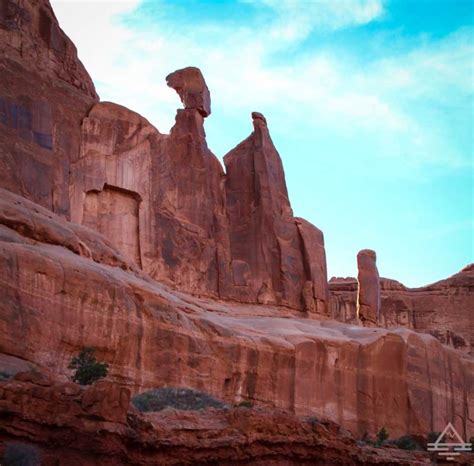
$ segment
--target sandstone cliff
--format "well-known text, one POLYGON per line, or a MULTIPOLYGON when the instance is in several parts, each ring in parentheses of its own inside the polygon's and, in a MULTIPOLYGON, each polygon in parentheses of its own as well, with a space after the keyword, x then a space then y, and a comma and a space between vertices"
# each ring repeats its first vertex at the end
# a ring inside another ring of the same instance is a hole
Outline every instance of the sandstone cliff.
MULTIPOLYGON (((359 279, 331 280, 328 288, 323 233, 304 219, 293 217, 281 162, 264 115, 253 111, 254 132, 224 157, 225 170, 207 145, 204 124, 211 111, 211 96, 200 70, 190 67, 171 73, 166 80, 183 101, 170 134, 162 134, 140 115, 115 103, 99 102, 90 78, 79 60, 74 46, 61 30, 47 0, 4 0, 0 6, 0 169, 4 175, 0 181, 0 354, 10 356, 12 372, 29 367, 50 370, 54 377, 67 378, 70 358, 85 346, 96 346, 100 358, 110 363, 109 381, 85 393, 70 385, 60 386, 20 378, 0 388, 0 414, 8 421, 2 435, 17 437, 43 423, 42 437, 34 442, 60 441, 55 433, 56 420, 47 416, 51 406, 36 399, 64 391, 65 411, 75 405, 68 438, 84 434, 84 425, 76 419, 88 419, 92 428, 105 428, 104 442, 112 442, 119 452, 145 432, 151 443, 166 423, 184 422, 179 415, 160 418, 150 427, 130 425, 121 393, 165 386, 194 387, 231 402, 250 400, 260 407, 283 409, 299 416, 314 415, 332 420, 358 435, 385 427, 394 435, 440 430, 450 420, 465 437, 473 434, 473 359, 465 353, 472 351, 473 267, 428 287, 411 290, 391 280, 379 279, 374 256, 364 253, 360 261, 359 279), (104 408, 100 401, 108 396, 100 387, 115 394, 110 404, 121 419, 100 418, 105 424, 93 424, 104 408), (29 405, 43 406, 34 419, 25 419, 29 405)), ((264 444, 269 442, 281 454, 277 461, 313 460, 309 450, 318 444, 312 433, 287 413, 283 421, 297 431, 295 443, 282 442, 270 426, 274 415, 255 418, 270 433, 251 448, 245 436, 255 434, 254 427, 240 429, 241 417, 219 413, 212 422, 221 423, 203 456, 220 448, 219 443, 232 429, 232 439, 256 461, 266 462, 264 444)), ((180 434, 169 442, 181 452, 198 439, 180 434)), ((205 415, 190 421, 200 429, 209 421, 205 415)), ((140 443, 132 448, 137 462, 144 461, 137 451, 145 447, 140 443)), ((335 459, 348 450, 336 445, 335 459)), ((224 465, 230 454, 225 445, 222 455, 224 465)), ((366 464, 358 452, 353 464, 366 464)), ((91 442, 90 432, 81 441, 91 442)))
POLYGON ((60 28, 47 0, 2 0, 0 11, 0 168, 1 174, 0 186, 34 201, 62 215, 69 216, 70 212, 68 187, 70 166, 79 157, 81 121, 98 97, 91 79, 78 59, 75 46, 60 28))
MULTIPOLYGON (((451 277, 427 286, 418 288, 408 288, 396 281, 384 278, 380 280, 381 297, 380 316, 377 324, 386 328, 399 327, 404 327, 433 335, 443 343, 470 354, 474 354, 474 328, 473 324, 474 300, 474 266, 470 265, 451 277)), ((357 323, 357 280, 353 278, 332 278, 329 282, 330 304, 331 317, 342 322, 357 323)))
POLYGON ((119 252, 97 233, 66 221, 18 196, 2 190, 0 258, 0 316, 0 351, 47 368, 58 374, 68 375, 67 364, 82 346, 94 346, 111 367, 110 378, 135 392, 161 386, 186 386, 206 391, 228 401, 251 400, 263 406, 287 409, 299 415, 314 415, 330 419, 360 435, 386 427, 394 436, 409 432, 425 434, 454 419, 459 430, 465 434, 472 430, 472 385, 473 361, 442 345, 435 338, 403 329, 362 328, 332 321, 302 318, 300 312, 272 306, 233 304, 197 298, 174 291, 160 284, 123 259, 119 252))
MULTIPOLYGON (((144 465, 180 465, 184 464, 215 465, 229 465, 242 464, 258 466, 319 465, 399 465, 412 466, 432 464, 426 453, 405 452, 392 448, 359 447, 350 433, 331 422, 297 418, 286 412, 257 409, 236 409, 196 411, 182 411, 168 410, 157 413, 141 414, 128 405, 131 393, 115 384, 101 381, 87 390, 73 383, 57 383, 41 373, 21 372, 8 382, 0 383, 0 439, 7 444, 20 440, 38 446, 43 466, 144 465)), ((4 449, 0 443, 0 456, 4 449)))

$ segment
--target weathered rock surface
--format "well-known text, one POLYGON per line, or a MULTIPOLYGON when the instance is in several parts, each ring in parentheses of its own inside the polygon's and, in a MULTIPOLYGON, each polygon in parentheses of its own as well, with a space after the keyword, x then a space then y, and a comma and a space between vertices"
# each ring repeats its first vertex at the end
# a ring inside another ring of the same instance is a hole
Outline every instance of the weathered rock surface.
POLYGON ((376 253, 372 250, 361 250, 357 256, 358 273, 357 314, 358 318, 362 321, 364 325, 377 323, 379 318, 380 310, 380 280, 376 264, 376 253))
POLYGON ((186 67, 169 74, 166 78, 167 85, 176 90, 186 109, 193 109, 198 110, 203 117, 209 116, 211 112, 211 104, 210 93, 200 70, 195 67, 186 67))
MULTIPOLYGON (((206 391, 228 401, 251 400, 262 406, 282 408, 300 415, 313 415, 330 419, 358 434, 377 431, 384 425, 395 437, 409 432, 422 434, 442 429, 448 420, 455 420, 456 428, 465 435, 472 430, 472 386, 473 360, 443 346, 433 337, 402 329, 362 328, 331 321, 302 318, 298 312, 272 306, 232 304, 196 298, 173 291, 137 272, 95 261, 81 254, 81 250, 70 246, 71 241, 53 242, 36 231, 35 225, 43 225, 39 219, 28 228, 3 226, 0 244, 0 351, 47 368, 57 374, 68 374, 67 364, 82 346, 96 346, 99 358, 110 364, 110 378, 135 392, 162 386, 184 386, 206 391)), ((105 243, 100 236, 90 231, 91 244, 105 243)), ((54 214, 49 213, 49 222, 60 222, 54 214)), ((88 229, 70 225, 71 231, 88 229)), ((16 207, 14 199, 9 205, 16 207)))
MULTIPOLYGON (((416 288, 409 288, 394 280, 380 278, 381 290, 381 307, 378 325, 388 328, 399 327, 404 327, 433 335, 443 343, 470 354, 474 354, 474 330, 473 323, 474 301, 474 266, 468 265, 460 272, 446 279, 424 287, 416 288)), ((356 313, 357 297, 357 280, 353 278, 332 278, 329 282, 330 304, 330 314, 333 319, 348 323, 357 323, 356 313)))
POLYGON ((280 304, 298 309, 302 307, 311 312, 316 311, 325 313, 327 302, 327 281, 326 266, 322 233, 306 221, 294 218, 289 201, 281 160, 270 137, 265 118, 260 114, 253 112, 254 132, 223 158, 226 168, 225 190, 227 210, 229 217, 230 245, 235 286, 238 299, 243 301, 270 304, 280 304))
POLYGON ((2 0, 0 8, 0 122, 0 187, 22 195, 62 215, 68 216, 70 212, 68 190, 70 165, 79 155, 81 121, 92 104, 98 100, 92 81, 77 56, 76 48, 60 28, 48 0, 2 0))
POLYGON ((130 393, 118 385, 104 380, 87 389, 72 383, 60 383, 40 374, 20 373, 12 380, 0 384, 0 458, 6 443, 17 441, 33 444, 39 449, 44 466, 134 465, 153 464, 167 465, 190 464, 208 464, 231 465, 239 464, 284 466, 291 465, 422 465, 431 463, 426 453, 406 452, 391 448, 376 449, 371 447, 359 447, 350 433, 331 422, 300 419, 286 412, 257 409, 243 409, 192 411, 167 410, 156 413, 141 414, 129 406, 130 393))
POLYGON ((0 84, 0 168, 4 174, 0 186, 18 194, 78 223, 99 231, 119 249, 125 258, 155 278, 177 289, 195 294, 253 303, 276 303, 317 314, 326 314, 327 305, 326 266, 321 232, 306 223, 296 226, 287 195, 282 164, 269 136, 265 118, 258 111, 252 114, 255 130, 249 141, 256 146, 245 156, 244 171, 237 167, 241 161, 233 162, 227 175, 207 145, 203 121, 211 112, 209 90, 199 69, 189 66, 167 76, 167 84, 178 92, 185 108, 177 112, 175 125, 169 135, 162 134, 140 115, 116 104, 99 102, 91 80, 78 58, 75 47, 59 27, 47 0, 4 1, 0 15, 0 36, 2 80, 0 84), (260 183, 244 200, 233 189, 242 181, 260 183), (240 213, 235 210, 242 201, 247 204, 240 213), (248 223, 241 228, 238 224, 246 216, 248 223), (256 243, 263 248, 255 258, 256 243), (241 233, 252 242, 242 243, 241 233), (254 175, 253 160, 258 170, 254 175), (257 212, 250 214, 255 204, 257 212))
POLYGON ((332 277, 329 281, 328 285, 329 295, 329 313, 331 318, 338 321, 357 325, 360 324, 357 314, 357 301, 358 283, 356 278, 352 277, 332 277))

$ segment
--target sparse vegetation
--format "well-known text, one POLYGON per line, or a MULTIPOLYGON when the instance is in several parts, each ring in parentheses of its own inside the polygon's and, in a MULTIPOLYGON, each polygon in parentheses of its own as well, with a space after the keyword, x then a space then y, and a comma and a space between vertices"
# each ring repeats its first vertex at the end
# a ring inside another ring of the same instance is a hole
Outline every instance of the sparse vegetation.
POLYGON ((41 463, 41 456, 39 451, 37 447, 28 444, 22 443, 7 443, 2 463, 0 463, 4 466, 39 466, 41 463))
POLYGON ((309 416, 311 417, 306 418, 306 421, 314 428, 319 422, 318 418, 314 416, 309 416))
POLYGON ((375 444, 376 447, 381 447, 384 443, 389 437, 389 435, 385 428, 386 427, 382 427, 377 434, 377 438, 375 444))
POLYGON ((253 406, 252 402, 248 400, 244 400, 235 404, 234 407, 239 408, 252 408, 253 406))
POLYGON ((426 437, 427 441, 427 443, 432 443, 436 442, 437 439, 441 433, 442 432, 429 432, 426 437))
POLYGON ((68 367, 76 370, 72 378, 74 382, 84 385, 89 385, 107 376, 108 370, 108 363, 97 362, 95 355, 95 348, 89 347, 85 347, 80 351, 79 355, 74 357, 71 361, 68 367))
POLYGON ((423 449, 414 438, 410 435, 405 435, 395 440, 394 439, 394 443, 399 449, 408 450, 421 450, 423 449))
POLYGON ((131 403, 141 412, 149 412, 160 411, 168 408, 172 408, 180 410, 201 410, 209 408, 216 408, 220 409, 227 408, 226 404, 220 400, 214 398, 208 394, 190 389, 184 388, 161 388, 148 391, 132 397, 131 403))
POLYGON ((9 380, 12 376, 13 375, 9 373, 4 371, 0 371, 0 382, 3 381, 9 380))

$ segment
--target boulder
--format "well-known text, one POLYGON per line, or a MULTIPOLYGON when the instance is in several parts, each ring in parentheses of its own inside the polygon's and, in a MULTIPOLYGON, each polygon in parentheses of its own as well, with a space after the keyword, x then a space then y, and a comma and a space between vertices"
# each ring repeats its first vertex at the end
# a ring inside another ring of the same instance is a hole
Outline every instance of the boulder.
POLYGON ((202 74, 198 68, 194 67, 186 67, 169 74, 166 78, 167 85, 172 88, 175 89, 184 105, 185 109, 195 109, 204 117, 211 115, 211 102, 209 90, 202 74))

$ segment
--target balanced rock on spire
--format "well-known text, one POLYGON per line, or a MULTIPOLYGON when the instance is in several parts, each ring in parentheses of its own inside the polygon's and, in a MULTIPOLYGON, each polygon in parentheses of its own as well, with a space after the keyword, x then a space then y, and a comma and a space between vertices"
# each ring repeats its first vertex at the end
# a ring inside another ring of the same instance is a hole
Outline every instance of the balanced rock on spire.
POLYGON ((166 77, 166 81, 168 86, 176 90, 183 104, 186 109, 196 109, 204 117, 210 116, 211 110, 211 104, 210 93, 203 76, 200 70, 195 67, 187 67, 176 71, 175 71, 166 77))

